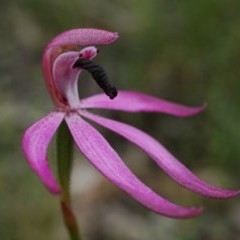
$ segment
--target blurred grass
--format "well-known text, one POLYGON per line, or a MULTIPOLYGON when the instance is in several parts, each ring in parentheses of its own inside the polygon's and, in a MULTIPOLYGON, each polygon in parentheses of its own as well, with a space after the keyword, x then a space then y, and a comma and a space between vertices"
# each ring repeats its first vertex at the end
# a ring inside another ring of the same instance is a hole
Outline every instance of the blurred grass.
MULTIPOLYGON (((29 125, 51 110, 52 106, 43 82, 41 71, 41 56, 43 48, 52 37, 65 30, 76 27, 96 27, 120 32, 120 38, 114 45, 102 48, 97 59, 104 67, 115 84, 121 89, 133 89, 189 105, 197 105, 207 101, 208 106, 204 114, 188 119, 179 119, 158 114, 142 114, 112 113, 116 118, 130 123, 146 131, 155 137, 197 174, 210 182, 223 187, 239 188, 240 149, 239 144, 240 70, 239 66, 240 50, 240 18, 239 14, 240 2, 231 0, 202 0, 190 1, 160 0, 138 1, 134 0, 70 1, 56 0, 50 1, 36 0, 2 1, 0 11, 0 70, 1 74, 0 89, 1 112, 0 119, 0 198, 0 239, 14 240, 43 239, 67 239, 58 208, 57 198, 50 196, 30 170, 21 152, 20 143, 23 132, 29 125)), ((82 192, 74 191, 74 202, 87 240, 116 239, 136 240, 147 239, 214 240, 239 239, 240 231, 240 205, 238 199, 223 201, 217 201, 200 198, 180 187, 167 177, 141 152, 121 138, 104 132, 123 158, 136 173, 153 188, 161 194, 178 203, 193 205, 201 204, 206 206, 206 212, 198 218, 185 221, 169 219, 154 214, 143 208, 106 181, 85 162, 78 153, 76 159, 80 164, 74 184, 78 185, 78 176, 82 182, 81 174, 92 179, 97 176, 90 187, 82 192), (81 167, 87 164, 86 172, 81 172, 81 167)), ((99 91, 93 83, 87 84, 81 81, 80 92, 82 96, 99 91)))

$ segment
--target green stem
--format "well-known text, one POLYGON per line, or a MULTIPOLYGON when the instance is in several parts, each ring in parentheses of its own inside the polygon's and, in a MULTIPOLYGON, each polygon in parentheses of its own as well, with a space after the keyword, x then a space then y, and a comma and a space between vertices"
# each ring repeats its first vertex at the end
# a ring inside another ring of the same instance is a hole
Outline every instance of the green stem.
POLYGON ((61 208, 64 221, 65 224, 68 230, 71 240, 81 240, 81 236, 79 230, 76 219, 70 205, 66 204, 66 202, 62 201, 61 202, 61 208))
POLYGON ((59 181, 61 186, 61 208, 64 221, 69 233, 71 240, 81 240, 80 234, 77 222, 71 207, 70 186, 69 188, 70 182, 71 173, 73 158, 73 139, 69 130, 66 123, 64 121, 58 129, 56 143, 57 161, 59 181))

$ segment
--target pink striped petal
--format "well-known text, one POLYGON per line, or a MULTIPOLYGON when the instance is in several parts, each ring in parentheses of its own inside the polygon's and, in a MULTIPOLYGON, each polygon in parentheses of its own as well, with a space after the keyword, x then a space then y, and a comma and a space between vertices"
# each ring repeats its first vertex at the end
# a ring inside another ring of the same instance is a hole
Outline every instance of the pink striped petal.
POLYGON ((197 114, 205 109, 205 105, 197 107, 190 107, 178 104, 161 99, 148 95, 139 92, 129 91, 119 91, 117 97, 113 100, 109 100, 104 94, 100 94, 81 100, 81 108, 99 108, 115 110, 119 110, 133 112, 160 112, 180 117, 184 117, 191 116, 197 114))
POLYGON ((150 209, 165 216, 179 218, 189 218, 198 215, 202 210, 202 208, 187 208, 178 206, 159 196, 144 184, 131 172, 116 153, 99 132, 90 125, 75 113, 70 115, 66 116, 66 121, 77 145, 82 152, 91 163, 107 178, 117 186, 126 192, 132 197, 150 209))
POLYGON ((51 113, 32 125, 32 126, 28 128, 23 137, 22 144, 23 151, 30 166, 35 173, 39 176, 41 180, 48 190, 54 194, 60 194, 60 188, 55 178, 53 173, 50 169, 47 158, 47 149, 50 142, 53 136, 63 119, 65 114, 61 112, 53 112, 51 113))
POLYGON ((240 193, 240 191, 230 190, 226 190, 210 185, 197 177, 191 172, 172 155, 158 142, 150 136, 143 132, 129 125, 123 123, 108 119, 92 114, 85 111, 80 113, 85 117, 111 130, 124 137, 142 149, 173 179, 184 187, 205 197, 222 199, 234 197, 240 193))

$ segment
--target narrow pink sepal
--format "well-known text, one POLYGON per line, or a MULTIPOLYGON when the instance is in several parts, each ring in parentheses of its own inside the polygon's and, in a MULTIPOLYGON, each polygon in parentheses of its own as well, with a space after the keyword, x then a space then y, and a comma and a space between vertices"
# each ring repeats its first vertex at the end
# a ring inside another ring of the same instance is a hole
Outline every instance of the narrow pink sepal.
POLYGON ((50 142, 53 136, 63 119, 65 114, 61 112, 52 112, 28 128, 24 134, 22 141, 22 148, 28 162, 33 171, 37 174, 43 183, 50 192, 54 194, 60 194, 60 188, 54 176, 54 175, 49 166, 47 158, 47 149, 50 142))
POLYGON ((240 194, 240 190, 227 190, 223 189, 210 185, 199 178, 190 171, 182 164, 171 154, 158 142, 150 136, 140 130, 133 127, 127 124, 101 117, 90 113, 86 111, 80 113, 85 117, 111 130, 124 137, 130 141, 135 144, 147 153, 167 174, 177 182, 186 188, 203 196, 211 198, 224 199, 233 197, 240 194))
POLYGON ((100 45, 104 45, 109 44, 115 41, 118 37, 118 33, 116 32, 111 32, 99 29, 89 28, 83 28, 79 29, 72 29, 64 32, 58 35, 48 44, 47 48, 58 46, 63 46, 70 45, 79 46, 100 45))
POLYGON ((158 195, 145 185, 130 171, 117 154, 98 131, 76 114, 72 113, 65 118, 76 144, 85 156, 104 176, 139 202, 150 209, 158 213, 169 217, 180 218, 188 218, 193 217, 201 213, 202 208, 187 208, 176 205, 163 198, 158 195))
POLYGON ((133 112, 160 112, 180 117, 185 117, 194 115, 204 110, 206 106, 204 105, 197 107, 191 107, 178 104, 161 99, 148 95, 139 92, 131 91, 119 91, 117 96, 114 100, 110 100, 103 94, 98 94, 82 100, 81 103, 82 108, 101 108, 106 109, 126 111, 133 112))

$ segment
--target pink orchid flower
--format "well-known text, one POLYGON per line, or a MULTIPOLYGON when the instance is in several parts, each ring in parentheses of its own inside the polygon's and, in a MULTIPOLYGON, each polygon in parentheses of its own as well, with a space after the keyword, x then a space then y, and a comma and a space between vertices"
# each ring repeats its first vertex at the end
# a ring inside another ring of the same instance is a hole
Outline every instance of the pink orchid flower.
POLYGON ((113 100, 108 98, 105 94, 98 94, 85 99, 79 99, 78 90, 78 78, 83 69, 76 64, 79 59, 83 59, 90 60, 97 55, 97 49, 92 45, 104 45, 112 43, 118 38, 118 34, 102 30, 85 28, 87 29, 75 29, 64 32, 53 39, 47 46, 43 55, 43 70, 44 76, 49 92, 56 107, 53 111, 27 129, 24 135, 22 143, 24 153, 29 164, 32 169, 39 177, 48 190, 54 194, 59 194, 61 190, 58 183, 49 167, 47 156, 47 150, 50 142, 62 121, 66 121, 73 138, 79 149, 82 153, 91 163, 94 167, 113 183, 127 193, 133 198, 148 208, 158 213, 169 217, 182 218, 186 218, 196 216, 202 211, 202 207, 182 207, 170 202, 157 194, 138 179, 123 162, 119 156, 100 133, 84 119, 90 120, 122 136, 146 152, 156 163, 160 167, 172 178, 181 185, 190 190, 205 197, 222 199, 233 197, 240 193, 240 191, 230 190, 224 190, 206 183, 191 172, 183 165, 157 141, 150 136, 138 129, 130 125, 93 114, 88 109, 96 108, 116 110, 131 112, 159 112, 181 117, 191 116, 198 113, 204 109, 204 106, 196 107, 189 107, 177 104, 138 92, 130 91, 119 91, 117 97, 113 100), (76 45, 85 47, 80 51, 76 50, 76 45))

